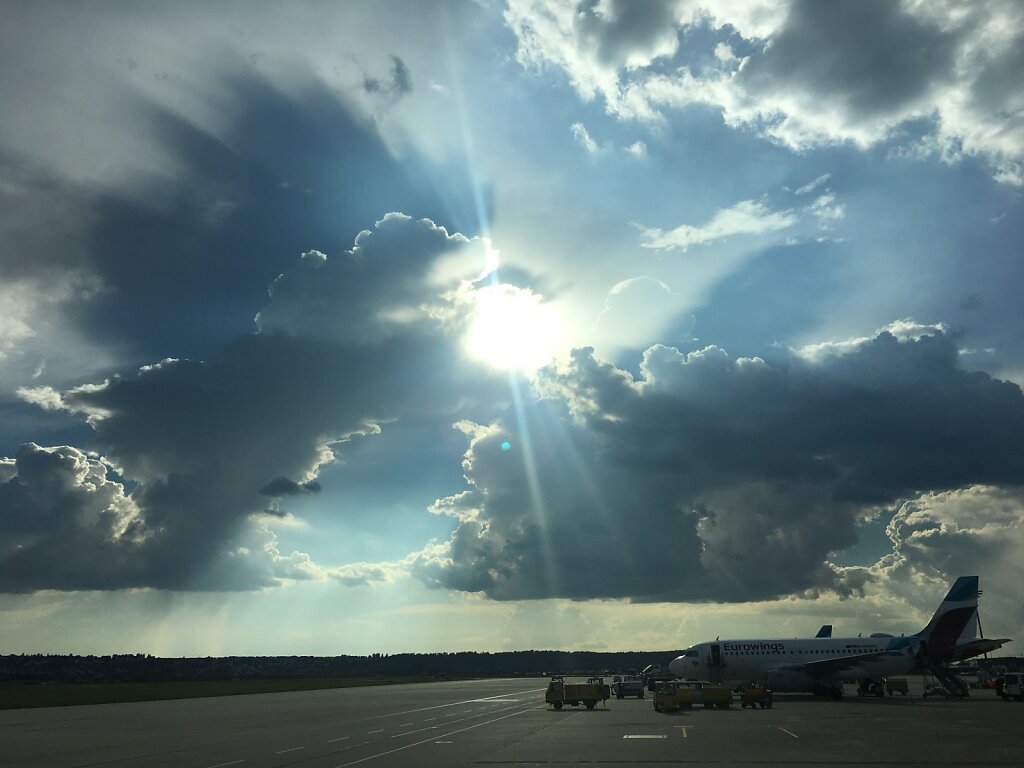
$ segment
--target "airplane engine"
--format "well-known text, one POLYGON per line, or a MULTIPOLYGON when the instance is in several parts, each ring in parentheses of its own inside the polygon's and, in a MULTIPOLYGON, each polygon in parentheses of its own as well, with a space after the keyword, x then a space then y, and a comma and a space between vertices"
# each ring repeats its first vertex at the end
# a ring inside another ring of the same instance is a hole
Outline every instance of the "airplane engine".
POLYGON ((770 688, 777 692, 808 692, 814 690, 815 686, 815 680, 811 675, 799 672, 785 670, 787 671, 773 671, 768 673, 767 680, 770 688))

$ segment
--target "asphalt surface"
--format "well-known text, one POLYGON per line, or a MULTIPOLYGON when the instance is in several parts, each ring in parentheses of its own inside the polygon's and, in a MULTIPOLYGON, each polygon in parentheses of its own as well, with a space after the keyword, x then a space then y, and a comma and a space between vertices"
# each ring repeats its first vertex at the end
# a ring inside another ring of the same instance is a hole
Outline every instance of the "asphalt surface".
POLYGON ((27 768, 156 768, 164 766, 195 768, 343 767, 585 765, 800 766, 1024 766, 1024 746, 1020 737, 1024 703, 1002 702, 990 691, 975 691, 967 701, 921 696, 920 681, 914 680, 911 695, 823 700, 802 696, 778 696, 772 709, 691 710, 673 714, 654 713, 651 698, 607 701, 606 708, 553 710, 542 701, 546 679, 455 682, 124 704, 1 711, 0 716, 0 765, 27 768))

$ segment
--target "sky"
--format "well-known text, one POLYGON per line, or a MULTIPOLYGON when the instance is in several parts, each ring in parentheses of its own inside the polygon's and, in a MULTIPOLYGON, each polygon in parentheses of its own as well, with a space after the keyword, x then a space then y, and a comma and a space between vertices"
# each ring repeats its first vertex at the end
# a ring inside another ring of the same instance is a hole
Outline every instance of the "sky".
POLYGON ((1008 2, 590 1, 39 3, 3 1, 0 14, 0 557, 0 653, 335 654, 535 649, 664 651, 719 637, 795 637, 832 622, 836 635, 920 630, 957 575, 980 575, 983 635, 1024 638, 1024 301, 1024 5, 1008 2))

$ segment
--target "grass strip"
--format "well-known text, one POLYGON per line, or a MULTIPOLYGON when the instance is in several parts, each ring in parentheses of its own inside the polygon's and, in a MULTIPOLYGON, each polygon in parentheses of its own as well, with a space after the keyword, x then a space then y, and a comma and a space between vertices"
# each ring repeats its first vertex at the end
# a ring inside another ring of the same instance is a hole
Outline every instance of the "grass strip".
POLYGON ((362 678, 307 678, 263 680, 205 681, 131 683, 77 684, 0 684, 0 709, 8 709, 132 702, 314 690, 426 682, 435 682, 437 678, 413 677, 362 678))

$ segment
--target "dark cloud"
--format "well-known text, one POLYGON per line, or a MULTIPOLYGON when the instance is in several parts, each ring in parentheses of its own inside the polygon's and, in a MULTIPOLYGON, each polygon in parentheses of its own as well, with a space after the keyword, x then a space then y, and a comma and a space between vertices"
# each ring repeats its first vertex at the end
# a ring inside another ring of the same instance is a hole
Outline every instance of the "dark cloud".
POLYGON ((965 295, 961 300, 959 307, 965 311, 973 311, 979 309, 983 306, 983 301, 980 295, 973 293, 965 295))
POLYGON ((927 98, 933 85, 947 80, 955 63, 957 34, 943 30, 935 24, 905 12, 900 4, 878 0, 850 3, 824 3, 802 0, 791 5, 784 27, 776 34, 762 56, 753 57, 739 75, 748 92, 755 94, 766 91, 790 90, 841 110, 857 120, 899 114, 918 105, 928 110, 927 98))
POLYGON ((273 497, 292 496, 297 496, 312 493, 317 493, 322 490, 321 485, 316 481, 309 481, 302 483, 298 483, 286 477, 279 476, 259 490, 259 494, 273 497))
POLYGON ((145 532, 140 529, 136 507, 120 483, 111 478, 107 465, 77 449, 66 446, 47 450, 31 443, 21 447, 13 459, 0 464, 0 559, 3 563, 2 589, 11 593, 41 588, 68 589, 105 589, 139 583, 141 563, 137 556, 143 545, 145 532))
POLYGON ((440 291, 455 288, 459 281, 475 278, 486 264, 486 252, 482 243, 457 234, 452 236, 429 220, 414 221, 402 214, 390 213, 379 222, 374 232, 365 231, 357 235, 354 248, 331 260, 317 250, 304 254, 299 264, 277 278, 270 287, 271 303, 256 316, 257 328, 266 333, 287 333, 353 343, 374 342, 403 331, 423 319, 422 304, 426 301, 437 303, 440 291), (431 284, 440 288, 432 295, 424 290, 431 284))
MULTIPOLYGON (((125 122, 145 126, 147 141, 172 171, 162 176, 137 174, 105 187, 77 182, 10 153, 0 155, 0 246, 0 273, 6 281, 16 280, 49 300, 45 311, 24 320, 37 332, 59 312, 56 322, 142 362, 165 357, 213 356, 228 339, 250 331, 252 318, 265 302, 266 286, 311 247, 333 252, 349 246, 358 232, 389 210, 400 210, 473 233, 477 216, 469 196, 441 185, 412 152, 396 161, 371 119, 313 76, 301 78, 286 92, 242 65, 219 75, 219 86, 232 97, 218 104, 218 132, 133 93, 121 99, 125 122)), ((398 59, 393 66, 396 88, 410 88, 407 69, 398 59)))
POLYGON ((828 555, 855 544, 857 520, 901 499, 979 484, 1018 486, 1024 481, 1024 455, 1018 437, 1024 427, 1024 398, 1018 386, 958 368, 956 341, 941 332, 904 342, 886 331, 847 352, 810 362, 794 355, 772 366, 759 359, 734 359, 714 346, 688 355, 658 345, 645 353, 639 380, 579 349, 566 369, 544 371, 540 388, 552 398, 486 427, 473 427, 464 466, 471 490, 438 502, 437 511, 457 517, 459 524, 449 543, 431 545, 416 558, 414 571, 429 584, 483 593, 496 599, 619 597, 647 600, 753 600, 822 589, 846 593, 864 582, 827 564, 828 555))
MULTIPOLYGON (((449 236, 430 222, 393 214, 359 236, 356 248, 335 257, 318 255, 323 280, 302 281, 308 257, 283 276, 263 317, 263 333, 239 337, 214 361, 168 360, 142 368, 138 374, 64 392, 63 408, 88 415, 95 432, 93 448, 135 485, 128 498, 118 485, 121 502, 135 509, 131 547, 123 537, 112 538, 105 524, 79 541, 98 536, 116 555, 94 565, 107 576, 99 580, 88 568, 93 548, 86 546, 77 560, 82 567, 58 581, 48 566, 52 559, 16 554, 22 564, 18 572, 5 570, 0 589, 155 587, 174 589, 244 589, 276 584, 285 573, 310 574, 316 569, 301 552, 283 556, 265 535, 255 547, 253 517, 264 509, 266 495, 278 496, 319 487, 310 481, 301 486, 286 478, 311 476, 348 441, 378 432, 382 425, 407 415, 451 411, 475 393, 487 401, 490 376, 467 366, 458 347, 424 308, 458 283, 457 273, 466 267, 458 255, 475 252, 478 243, 449 236), (337 305, 353 298, 377 324, 369 335, 347 325, 351 316, 298 312, 298 306, 327 307, 331 290, 337 305), (399 297, 415 316, 394 317, 393 295, 399 297), (395 279, 377 279, 375 268, 395 279)), ((25 528, 23 517, 35 518, 32 546, 41 552, 75 546, 75 539, 46 524, 46 509, 59 507, 60 487, 47 480, 37 494, 39 503, 8 519, 13 531, 25 528)), ((18 463, 14 488, 25 484, 24 468, 18 463)))
POLYGON ((363 89, 370 94, 383 96, 389 103, 393 103, 405 95, 412 92, 413 88, 411 74, 405 62, 397 56, 391 55, 392 63, 387 80, 382 80, 367 75, 363 81, 363 89))
POLYGON ((608 2, 590 0, 580 4, 576 14, 580 44, 596 51, 599 60, 606 64, 621 65, 627 62, 633 52, 649 56, 651 51, 672 45, 676 37, 676 25, 679 21, 678 2, 674 0, 612 0, 608 2))

